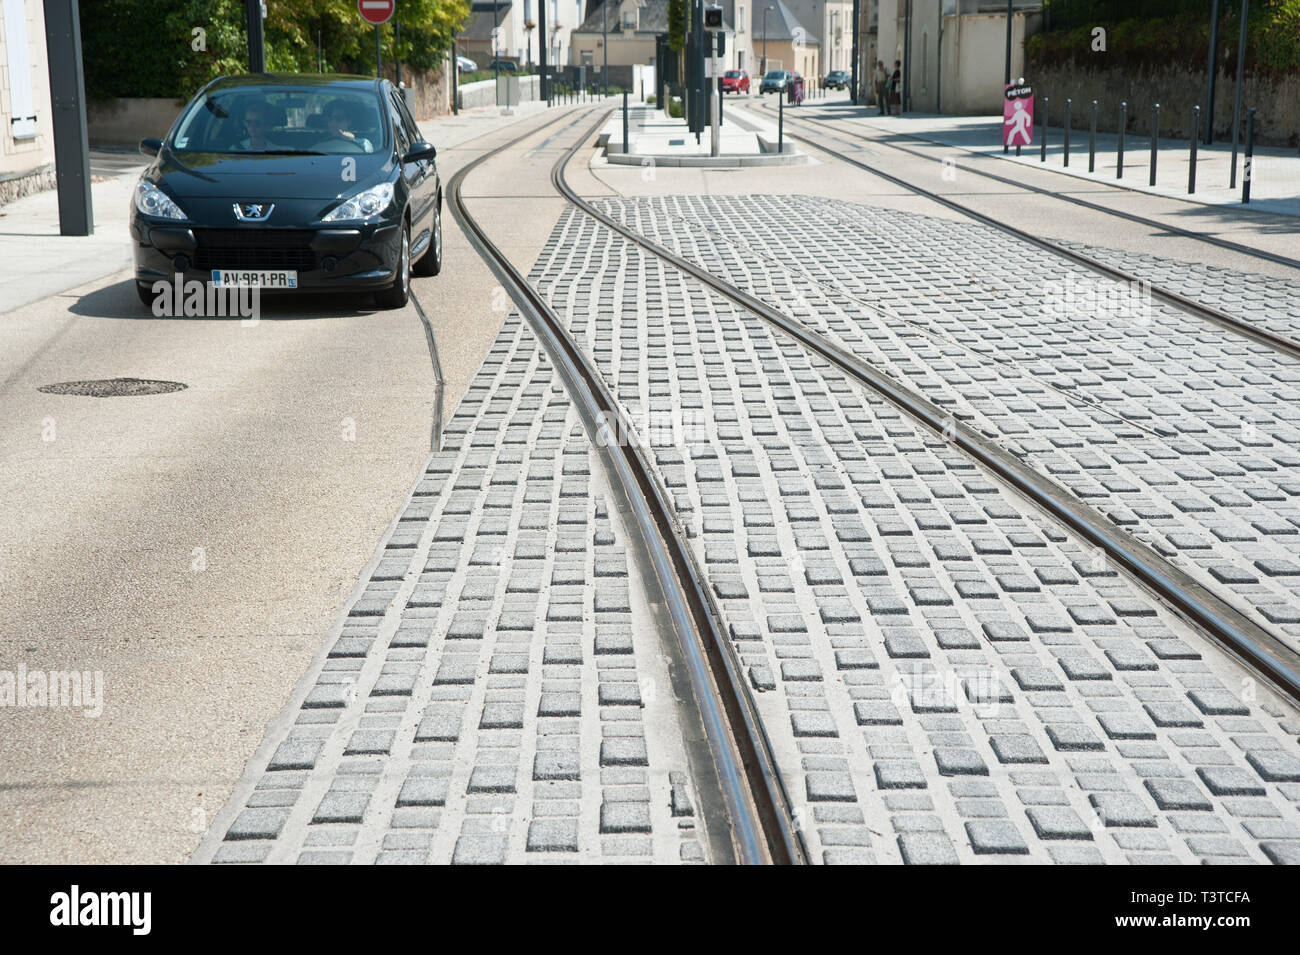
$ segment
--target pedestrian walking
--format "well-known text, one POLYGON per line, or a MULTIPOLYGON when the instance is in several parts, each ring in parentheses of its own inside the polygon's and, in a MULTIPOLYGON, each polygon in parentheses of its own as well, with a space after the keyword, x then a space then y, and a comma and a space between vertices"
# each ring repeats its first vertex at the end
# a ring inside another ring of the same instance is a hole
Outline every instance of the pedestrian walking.
POLYGON ((890 86, 890 110, 892 115, 901 115, 901 101, 902 83, 901 60, 896 60, 894 66, 894 70, 889 82, 890 86))
POLYGON ((885 115, 887 111, 887 103, 889 76, 885 69, 884 60, 878 60, 873 75, 873 85, 880 115, 885 115))

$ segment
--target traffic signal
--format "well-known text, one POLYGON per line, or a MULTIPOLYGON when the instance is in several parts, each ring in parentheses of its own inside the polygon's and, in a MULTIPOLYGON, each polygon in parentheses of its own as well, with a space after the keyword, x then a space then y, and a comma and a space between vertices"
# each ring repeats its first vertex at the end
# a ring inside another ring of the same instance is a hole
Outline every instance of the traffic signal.
POLYGON ((706 6, 703 12, 703 26, 705 30, 716 31, 723 29, 723 9, 719 6, 706 6))

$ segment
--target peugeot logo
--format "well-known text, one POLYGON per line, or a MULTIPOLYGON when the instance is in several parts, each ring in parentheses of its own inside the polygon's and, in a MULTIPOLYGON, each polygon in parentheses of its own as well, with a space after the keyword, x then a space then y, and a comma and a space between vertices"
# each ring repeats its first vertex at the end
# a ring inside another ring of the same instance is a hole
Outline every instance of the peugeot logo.
POLYGON ((234 204, 234 212, 237 219, 241 221, 266 221, 275 206, 270 203, 242 202, 234 204))

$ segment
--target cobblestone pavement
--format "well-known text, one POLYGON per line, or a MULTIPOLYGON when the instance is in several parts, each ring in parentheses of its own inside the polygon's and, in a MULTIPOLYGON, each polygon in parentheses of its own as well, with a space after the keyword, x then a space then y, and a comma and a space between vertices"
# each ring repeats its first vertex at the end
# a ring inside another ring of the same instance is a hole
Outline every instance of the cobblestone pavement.
POLYGON ((1167 259, 1143 253, 1092 246, 1084 243, 1062 242, 1065 247, 1083 253, 1135 276, 1215 307, 1260 327, 1300 342, 1300 278, 1290 281, 1272 276, 1167 259))
POLYGON ((625 528, 608 504, 609 490, 573 407, 528 327, 512 312, 444 434, 444 450, 434 454, 323 660, 305 682, 283 725, 273 727, 226 811, 197 852, 196 861, 334 863, 704 861, 706 842, 696 825, 693 795, 677 710, 639 570, 629 564, 625 528))
MULTIPOLYGON (((816 197, 672 197, 608 202, 605 210, 637 230, 775 304, 921 393, 1040 469, 1236 605, 1292 647, 1300 647, 1300 372, 1294 360, 1140 296, 1038 249, 1016 245, 989 228, 816 197)), ((1270 279, 1259 291, 1271 303, 1288 287, 1270 279)), ((1218 281, 1203 281, 1206 294, 1218 281)))
MULTIPOLYGON (((720 602, 815 858, 827 862, 1300 862, 1300 717, 1253 684, 1235 664, 1129 581, 947 445, 763 325, 574 210, 563 215, 540 260, 538 287, 568 321, 638 424, 720 602)), ((720 275, 741 263, 762 292, 790 301, 796 290, 787 274, 748 250, 714 242, 693 246, 698 229, 677 230, 653 202, 611 201, 605 207, 663 241, 671 237, 720 275)), ((717 200, 749 243, 806 249, 806 234, 740 212, 783 200, 717 200)), ((880 333, 892 364, 917 362, 906 351, 929 346, 904 328, 880 333)), ((673 213, 716 208, 714 199, 671 199, 673 213)), ((957 388, 939 382, 928 393, 954 404, 957 388)), ((963 351, 960 359, 974 383, 984 373, 963 351)), ((902 269, 862 267, 864 282, 902 269)), ((850 298, 836 290, 829 300, 843 312, 850 298)), ((1040 424, 1026 403, 1025 432, 1040 424)), ((817 221, 794 201, 800 223, 817 221)), ((816 247, 828 245, 823 219, 816 247)), ((837 328, 854 328, 829 312, 837 328)))

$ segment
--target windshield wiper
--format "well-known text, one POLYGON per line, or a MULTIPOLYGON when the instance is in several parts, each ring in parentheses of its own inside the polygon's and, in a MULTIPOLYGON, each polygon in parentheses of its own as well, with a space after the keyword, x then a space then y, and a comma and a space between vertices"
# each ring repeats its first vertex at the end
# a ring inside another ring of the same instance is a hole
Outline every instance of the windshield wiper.
POLYGON ((270 149, 266 150, 242 150, 233 154, 258 155, 328 155, 323 152, 311 150, 287 149, 270 149))

